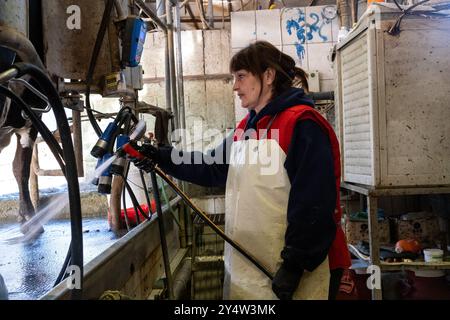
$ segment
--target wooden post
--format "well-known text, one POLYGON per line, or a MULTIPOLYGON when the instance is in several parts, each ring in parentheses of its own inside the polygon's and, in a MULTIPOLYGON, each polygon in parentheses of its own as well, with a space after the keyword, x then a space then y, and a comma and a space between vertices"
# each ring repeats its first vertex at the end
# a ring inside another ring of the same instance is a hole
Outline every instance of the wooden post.
POLYGON ((29 182, 30 184, 30 195, 32 203, 35 209, 39 208, 38 207, 39 201, 39 188, 37 171, 39 167, 38 162, 38 145, 36 142, 33 147, 32 159, 31 163, 30 178, 29 182))
POLYGON ((124 185, 122 177, 114 175, 112 181, 111 189, 110 204, 108 221, 111 229, 118 236, 121 229, 120 219, 121 201, 123 185, 124 185))

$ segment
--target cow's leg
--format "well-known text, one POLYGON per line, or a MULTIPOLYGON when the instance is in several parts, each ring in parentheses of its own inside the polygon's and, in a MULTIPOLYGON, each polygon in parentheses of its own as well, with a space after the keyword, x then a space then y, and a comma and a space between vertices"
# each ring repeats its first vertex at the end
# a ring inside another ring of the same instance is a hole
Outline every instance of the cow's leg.
MULTIPOLYGON (((27 129, 17 130, 17 146, 15 156, 13 163, 13 172, 19 187, 19 221, 23 223, 30 219, 35 213, 35 211, 31 200, 29 188, 29 181, 33 148, 35 140, 38 132, 33 127, 27 129)), ((42 226, 38 231, 43 232, 42 226)), ((22 230, 24 233, 28 230, 22 230)))

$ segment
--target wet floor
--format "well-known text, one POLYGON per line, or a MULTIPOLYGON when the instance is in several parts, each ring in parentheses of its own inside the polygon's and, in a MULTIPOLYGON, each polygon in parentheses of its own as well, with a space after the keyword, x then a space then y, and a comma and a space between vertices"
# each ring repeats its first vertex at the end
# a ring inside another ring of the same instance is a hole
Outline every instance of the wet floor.
MULTIPOLYGON (((9 300, 30 300, 37 299, 52 289, 54 283, 62 267, 71 240, 70 221, 64 220, 52 220, 44 226, 45 231, 33 243, 8 243, 7 239, 18 235, 18 223, 6 223, 0 224, 0 273, 3 277, 9 292, 9 300)), ((83 235, 84 265, 90 261, 114 243, 118 238, 110 231, 106 218, 85 218, 83 222, 83 235)))

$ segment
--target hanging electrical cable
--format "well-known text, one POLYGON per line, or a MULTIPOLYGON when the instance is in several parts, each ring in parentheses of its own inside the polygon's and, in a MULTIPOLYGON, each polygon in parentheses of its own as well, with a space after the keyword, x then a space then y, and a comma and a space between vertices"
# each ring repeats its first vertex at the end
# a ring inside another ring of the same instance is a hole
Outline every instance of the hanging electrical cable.
POLYGON ((139 170, 139 172, 143 188, 144 188, 144 194, 147 202, 147 206, 149 209, 149 216, 148 220, 151 220, 153 214, 151 202, 145 180, 144 174, 142 170, 139 170))

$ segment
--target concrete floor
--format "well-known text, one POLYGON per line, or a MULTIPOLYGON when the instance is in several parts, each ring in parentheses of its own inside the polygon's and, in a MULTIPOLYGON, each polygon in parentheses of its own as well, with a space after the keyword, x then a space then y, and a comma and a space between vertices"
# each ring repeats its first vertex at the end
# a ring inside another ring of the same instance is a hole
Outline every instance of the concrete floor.
MULTIPOLYGON (((45 232, 38 237, 34 242, 28 244, 24 243, 12 243, 6 240, 20 235, 17 223, 0 223, 0 273, 3 277, 9 292, 9 300, 34 300, 40 297, 51 289, 60 271, 69 247, 70 239, 70 220, 52 220, 44 226, 45 232)), ((85 264, 97 256, 116 241, 117 237, 110 231, 106 218, 88 218, 83 220, 83 240, 84 260, 85 264)))

